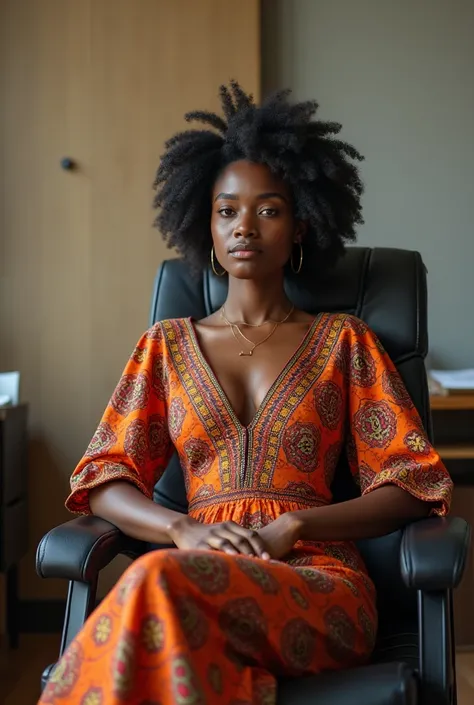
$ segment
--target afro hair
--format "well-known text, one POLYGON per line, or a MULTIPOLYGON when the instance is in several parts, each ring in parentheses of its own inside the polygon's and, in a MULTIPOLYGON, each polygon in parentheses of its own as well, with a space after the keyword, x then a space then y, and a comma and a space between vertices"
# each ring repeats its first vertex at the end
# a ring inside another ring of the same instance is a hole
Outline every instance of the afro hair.
POLYGON ((177 250, 196 271, 208 267, 212 240, 210 228, 212 188, 221 171, 231 162, 245 160, 267 165, 270 170, 286 182, 292 193, 295 218, 306 222, 307 230, 304 241, 305 267, 309 264, 312 271, 331 267, 344 252, 345 244, 356 240, 356 226, 362 223, 361 204, 363 185, 355 162, 364 159, 355 148, 336 137, 341 129, 340 123, 315 120, 318 104, 314 101, 290 103, 288 90, 275 93, 257 107, 252 96, 245 93, 236 81, 231 81, 229 87, 223 85, 220 89, 223 117, 207 111, 193 111, 184 115, 187 122, 199 122, 207 128, 182 131, 168 140, 154 182, 156 193, 153 206, 159 211, 155 223, 168 246, 177 250))

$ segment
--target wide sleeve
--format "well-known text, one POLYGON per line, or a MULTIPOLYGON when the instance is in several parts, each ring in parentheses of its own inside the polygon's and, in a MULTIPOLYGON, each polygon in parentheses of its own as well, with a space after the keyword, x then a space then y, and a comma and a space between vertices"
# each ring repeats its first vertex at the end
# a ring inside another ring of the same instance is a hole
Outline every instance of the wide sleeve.
POLYGON ((439 455, 428 440, 419 415, 394 364, 373 332, 361 321, 354 317, 348 317, 342 335, 339 359, 343 364, 338 366, 343 370, 347 404, 347 454, 352 473, 363 495, 387 484, 396 485, 415 497, 432 505, 431 514, 446 515, 450 506, 453 483, 439 455))
POLYGON ((152 497, 153 487, 165 470, 173 450, 168 431, 166 393, 166 368, 160 324, 156 324, 139 341, 127 364, 96 431, 83 457, 72 474, 71 481, 71 492, 66 501, 66 507, 73 513, 90 514, 89 495, 92 489, 114 480, 123 480, 131 483, 148 497, 152 497))

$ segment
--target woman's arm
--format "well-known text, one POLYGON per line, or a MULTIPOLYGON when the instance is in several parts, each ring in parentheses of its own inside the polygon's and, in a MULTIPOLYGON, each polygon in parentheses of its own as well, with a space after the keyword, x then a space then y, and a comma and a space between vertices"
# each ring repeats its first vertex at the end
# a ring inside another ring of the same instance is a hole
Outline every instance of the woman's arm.
POLYGON ((89 504, 93 514, 109 521, 127 535, 133 538, 153 543, 172 544, 173 527, 178 523, 182 523, 185 519, 181 513, 160 506, 147 497, 138 489, 128 482, 118 480, 92 489, 89 496, 89 504))
POLYGON ((111 522, 128 536, 152 543, 173 544, 182 549, 219 550, 232 555, 241 554, 269 558, 266 547, 256 532, 246 529, 231 521, 207 525, 179 512, 167 509, 156 504, 131 484, 123 481, 116 481, 97 487, 90 492, 89 503, 93 513, 111 522))
POLYGON ((337 504, 285 513, 258 532, 272 558, 280 559, 290 552, 297 541, 346 541, 377 537, 394 531, 413 521, 427 516, 432 508, 430 504, 418 499, 396 486, 383 486, 366 495, 337 504))
POLYGON ((387 485, 381 487, 366 495, 347 501, 322 507, 297 511, 292 514, 298 528, 297 533, 299 540, 322 541, 356 540, 381 536, 392 532, 415 520, 428 516, 431 505, 411 495, 399 487, 387 485))

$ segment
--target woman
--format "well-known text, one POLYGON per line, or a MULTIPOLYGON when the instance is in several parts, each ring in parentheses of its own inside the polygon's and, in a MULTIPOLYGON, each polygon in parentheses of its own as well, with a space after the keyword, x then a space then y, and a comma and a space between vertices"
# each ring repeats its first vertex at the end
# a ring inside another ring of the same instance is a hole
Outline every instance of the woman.
POLYGON ((99 514, 133 537, 155 543, 175 544, 176 548, 152 552, 133 563, 88 621, 61 660, 39 702, 96 705, 276 703, 276 676, 297 676, 363 664, 373 649, 377 623, 374 588, 353 541, 388 533, 415 519, 448 512, 452 484, 393 365, 374 334, 358 318, 340 314, 309 315, 295 308, 284 291, 284 271, 328 267, 335 261, 361 221, 361 181, 352 160, 362 158, 352 147, 334 138, 341 126, 314 120, 316 103, 288 104, 287 93, 278 93, 259 107, 234 83, 220 90, 226 120, 206 112, 190 113, 187 120, 199 120, 214 129, 182 132, 169 141, 157 175, 157 224, 169 245, 177 247, 196 268, 211 264, 216 276, 228 274, 228 296, 223 308, 204 320, 179 319, 159 322, 140 338, 88 450, 72 476, 68 508, 74 512, 99 514), (152 503, 152 490, 176 447, 187 486, 189 513, 186 517, 152 503), (333 505, 330 488, 340 454, 345 452, 362 497, 333 505))

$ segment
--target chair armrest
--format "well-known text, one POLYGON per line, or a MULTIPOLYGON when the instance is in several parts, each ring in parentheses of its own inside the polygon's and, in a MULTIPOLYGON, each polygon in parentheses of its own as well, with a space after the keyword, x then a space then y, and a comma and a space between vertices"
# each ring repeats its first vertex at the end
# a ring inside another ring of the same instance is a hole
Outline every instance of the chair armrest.
POLYGON ((448 518, 435 517, 417 521, 405 528, 401 545, 401 570, 403 579, 407 587, 425 591, 443 591, 457 587, 462 577, 466 563, 470 542, 471 528, 464 519, 457 517, 448 518))
POLYGON ((128 537, 112 524, 107 521, 96 516, 81 516, 54 528, 43 537, 37 549, 36 562, 36 570, 39 576, 45 578, 61 578, 75 581, 92 582, 96 579, 99 572, 104 567, 118 554, 124 554, 136 557, 146 551, 146 543, 128 537))

